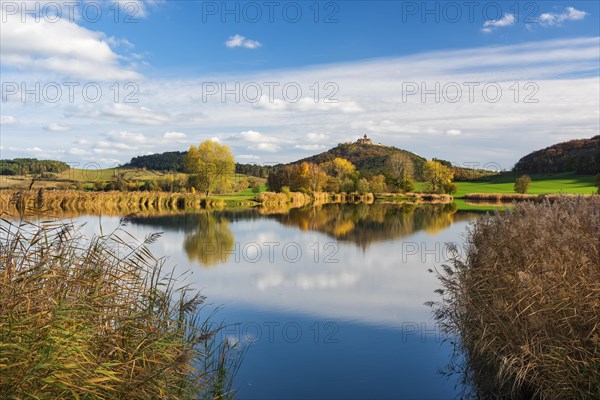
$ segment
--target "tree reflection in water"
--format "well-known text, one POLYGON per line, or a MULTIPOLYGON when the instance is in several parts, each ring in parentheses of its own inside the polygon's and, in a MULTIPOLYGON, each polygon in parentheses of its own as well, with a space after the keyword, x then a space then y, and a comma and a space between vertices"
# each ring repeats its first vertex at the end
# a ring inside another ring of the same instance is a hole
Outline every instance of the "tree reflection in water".
POLYGON ((208 212, 200 214, 195 229, 190 232, 186 232, 183 247, 190 261, 197 260, 202 264, 206 266, 212 266, 226 262, 234 247, 234 236, 229 226, 229 222, 225 217, 208 212))
POLYGON ((190 214, 182 214, 134 218, 133 224, 149 225, 165 230, 183 231, 185 235, 183 243, 183 248, 190 260, 196 260, 204 266, 212 266, 227 262, 235 246, 235 239, 229 223, 255 219, 268 219, 275 220, 286 226, 293 226, 303 230, 318 231, 338 240, 355 244, 364 250, 372 243, 408 236, 418 231, 424 231, 429 234, 434 234, 448 227, 454 222, 470 219, 470 215, 456 212, 456 205, 450 204, 441 205, 435 204, 414 205, 382 204, 330 204, 283 210, 276 212, 256 209, 212 211, 190 214))

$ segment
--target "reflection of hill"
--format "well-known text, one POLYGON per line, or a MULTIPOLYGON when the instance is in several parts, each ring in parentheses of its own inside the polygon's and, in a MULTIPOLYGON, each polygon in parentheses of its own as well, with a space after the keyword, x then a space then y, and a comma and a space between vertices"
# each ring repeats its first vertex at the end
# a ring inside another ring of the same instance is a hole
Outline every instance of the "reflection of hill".
POLYGON ((196 259, 206 265, 213 265, 227 259, 227 253, 234 247, 234 238, 229 226, 230 222, 259 219, 273 219, 286 226, 293 226, 303 230, 311 230, 324 233, 338 240, 354 243, 364 249, 372 243, 407 236, 419 231, 435 233, 446 228, 458 219, 470 219, 468 215, 463 218, 452 204, 441 205, 351 204, 329 204, 318 206, 309 206, 290 210, 286 213, 267 215, 262 215, 256 210, 235 210, 206 212, 198 214, 186 214, 135 218, 132 223, 155 226, 157 229, 181 231, 185 232, 184 249, 190 259, 196 259))
POLYGON ((452 205, 405 205, 375 204, 371 205, 361 204, 356 205, 342 204, 331 204, 327 205, 290 210, 289 214, 270 216, 285 225, 296 226, 303 230, 313 230, 325 233, 337 239, 354 243, 364 249, 371 243, 410 235, 417 231, 424 230, 429 233, 434 233, 447 227, 453 222, 453 217, 456 210, 452 205))

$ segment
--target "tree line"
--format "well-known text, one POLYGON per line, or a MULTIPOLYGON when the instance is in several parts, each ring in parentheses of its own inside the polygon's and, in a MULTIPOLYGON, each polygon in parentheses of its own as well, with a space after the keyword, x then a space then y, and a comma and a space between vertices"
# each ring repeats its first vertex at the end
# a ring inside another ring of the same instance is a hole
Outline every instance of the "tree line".
MULTIPOLYGON (((125 164, 124 167, 131 167, 166 172, 185 172, 185 158, 188 152, 174 151, 172 152, 166 152, 158 154, 145 155, 132 158, 129 163, 125 164)), ((262 178, 266 178, 274 167, 248 163, 246 164, 238 163, 234 163, 235 168, 234 172, 237 173, 262 178)))
POLYGON ((11 175, 9 176, 19 175, 52 173, 59 173, 67 170, 71 167, 64 162, 51 160, 38 160, 34 158, 18 158, 20 159, 8 160, 0 160, 0 175, 11 175))
MULTIPOLYGON (((267 179, 267 187, 272 191, 279 192, 283 191, 314 192, 324 191, 329 192, 345 192, 372 193, 377 194, 385 192, 401 193, 406 192, 412 192, 415 188, 415 183, 412 177, 414 173, 412 162, 405 163, 402 156, 394 154, 389 156, 382 173, 375 175, 369 172, 359 171, 354 164, 347 160, 339 157, 318 164, 308 162, 286 165, 272 171, 267 179)), ((425 182, 423 190, 433 193, 456 193, 456 185, 452 182, 453 178, 452 169, 436 161, 426 161, 420 173, 425 182)))

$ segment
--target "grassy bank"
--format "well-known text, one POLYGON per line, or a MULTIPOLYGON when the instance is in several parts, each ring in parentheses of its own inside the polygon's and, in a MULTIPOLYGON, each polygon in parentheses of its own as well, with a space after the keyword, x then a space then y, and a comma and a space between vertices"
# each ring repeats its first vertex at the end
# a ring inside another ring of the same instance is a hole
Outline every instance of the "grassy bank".
POLYGON ((441 327, 451 337, 459 339, 455 344, 458 351, 449 370, 461 372, 466 383, 472 385, 476 398, 547 399, 571 398, 596 399, 600 397, 600 244, 600 196, 557 199, 553 202, 517 204, 512 212, 480 217, 470 231, 465 246, 438 274, 442 285, 443 300, 432 304, 441 327))
POLYGON ((155 259, 146 246, 158 239, 156 234, 137 244, 121 227, 108 236, 82 237, 72 225, 22 224, 1 221, 0 233, 0 391, 2 398, 13 399, 199 399, 231 398, 231 381, 239 361, 228 342, 215 339, 218 331, 209 321, 198 318, 204 298, 185 288, 180 289, 170 274, 165 273, 163 260, 155 259))
MULTIPOLYGON (((579 175, 572 173, 557 173, 559 174, 535 175, 531 175, 532 181, 531 185, 527 193, 536 195, 541 194, 591 194, 595 192, 594 180, 595 176, 579 175)), ((484 180, 467 182, 456 182, 458 189, 455 198, 463 198, 466 194, 473 193, 493 193, 506 194, 515 193, 514 188, 515 175, 511 173, 507 173, 496 176, 490 177, 484 180)))

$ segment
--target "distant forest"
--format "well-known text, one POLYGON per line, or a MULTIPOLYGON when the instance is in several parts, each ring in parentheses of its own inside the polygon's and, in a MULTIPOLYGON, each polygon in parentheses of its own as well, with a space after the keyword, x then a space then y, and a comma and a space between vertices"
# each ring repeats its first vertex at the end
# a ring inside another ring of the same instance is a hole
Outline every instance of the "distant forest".
POLYGON ((545 173, 574 172, 578 174, 591 175, 600 173, 600 135, 587 139, 577 139, 553 145, 544 149, 533 152, 520 159, 514 167, 514 171, 521 173, 545 173))
MULTIPOLYGON (((183 160, 187 152, 182 152, 177 151, 173 152, 167 152, 159 154, 146 155, 132 158, 130 162, 123 167, 142 168, 152 170, 170 172, 184 172, 184 167, 183 160)), ((243 174, 256 177, 265 178, 268 176, 273 167, 254 164, 244 164, 236 163, 236 167, 235 172, 239 174, 243 174)))
POLYGON ((39 160, 32 158, 20 158, 22 159, 6 160, 0 160, 0 175, 8 175, 12 176, 17 175, 35 174, 54 173, 59 173, 68 170, 70 166, 64 162, 51 160, 39 160))

